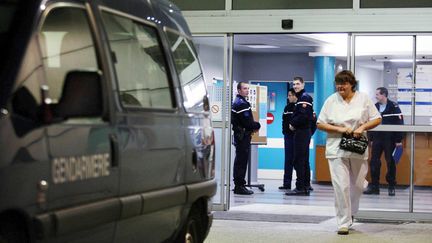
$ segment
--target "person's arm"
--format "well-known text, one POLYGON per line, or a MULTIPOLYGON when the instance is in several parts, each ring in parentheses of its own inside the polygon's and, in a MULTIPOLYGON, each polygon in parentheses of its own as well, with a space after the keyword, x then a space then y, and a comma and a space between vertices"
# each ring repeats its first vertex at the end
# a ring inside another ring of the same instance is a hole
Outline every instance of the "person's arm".
POLYGON ((240 115, 240 122, 245 129, 250 131, 254 131, 254 132, 260 129, 261 126, 260 123, 255 121, 253 117, 252 112, 253 111, 249 110, 244 112, 240 115))
POLYGON ((296 128, 300 127, 305 124, 309 122, 309 113, 312 108, 312 99, 311 101, 309 96, 304 95, 299 98, 299 99, 295 107, 293 115, 290 124, 290 129, 293 130, 296 128))
POLYGON ((364 105, 367 110, 367 117, 366 117, 368 121, 362 124, 356 129, 353 132, 353 137, 357 137, 361 136, 364 132, 376 127, 381 124, 382 119, 380 114, 376 106, 372 101, 369 97, 364 105))
POLYGON ((358 137, 364 133, 362 132, 369 130, 378 126, 381 122, 382 118, 377 118, 372 120, 371 120, 363 124, 355 130, 353 132, 354 137, 358 137))
MULTIPOLYGON (((395 113, 397 114, 401 114, 397 117, 397 121, 396 124, 401 125, 405 124, 404 123, 402 112, 397 104, 395 102, 395 113)), ((394 132, 395 140, 396 141, 395 145, 398 146, 402 146, 402 140, 404 137, 404 133, 402 132, 394 132)))
POLYGON ((328 133, 346 133, 348 134, 352 132, 352 129, 348 127, 345 127, 333 125, 331 124, 318 122, 317 124, 317 128, 320 130, 324 131, 328 133))

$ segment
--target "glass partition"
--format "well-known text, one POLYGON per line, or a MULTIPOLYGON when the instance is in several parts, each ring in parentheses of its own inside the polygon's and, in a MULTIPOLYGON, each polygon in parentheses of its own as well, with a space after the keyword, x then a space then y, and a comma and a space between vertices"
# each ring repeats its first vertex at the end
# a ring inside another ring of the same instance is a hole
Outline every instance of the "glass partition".
POLYGON ((432 133, 416 133, 415 138, 415 150, 414 179, 414 191, 413 208, 414 212, 432 212, 432 204, 430 199, 432 198, 432 133))
POLYGON ((267 0, 265 1, 261 0, 232 0, 233 10, 245 10, 280 9, 332 9, 353 8, 353 0, 329 0, 325 1, 317 0, 288 1, 284 0, 267 0))
POLYGON ((197 11, 199 10, 203 10, 207 11, 212 10, 225 10, 225 0, 203 0, 199 1, 193 0, 172 0, 182 11, 193 10, 197 11))
POLYGON ((229 207, 228 203, 229 199, 227 180, 229 173, 229 165, 228 160, 230 148, 225 144, 229 144, 229 135, 230 133, 228 119, 223 120, 222 117, 228 117, 229 103, 228 98, 229 82, 227 82, 226 68, 227 52, 227 36, 195 36, 193 39, 203 70, 207 88, 209 95, 210 107, 215 135, 215 143, 216 147, 215 156, 216 163, 215 170, 215 175, 217 182, 217 192, 213 199, 214 210, 225 210, 229 207))
POLYGON ((385 0, 361 0, 360 3, 360 7, 363 8, 415 8, 428 7, 432 7, 432 2, 429 0, 415 0, 405 1, 385 0))
MULTIPOLYGON (((382 124, 403 128, 403 126, 412 124, 412 100, 413 94, 412 90, 413 80, 413 50, 414 36, 401 36, 363 35, 355 37, 354 54, 355 74, 359 84, 359 91, 367 93, 374 102, 382 117, 382 124)), ((360 205, 362 210, 397 211, 409 211, 411 165, 410 154, 410 138, 405 132, 389 130, 385 131, 369 131, 369 170, 367 178, 369 184, 360 205), (401 153, 400 158, 394 158, 394 153, 401 153)))
POLYGON ((415 96, 415 106, 416 104, 415 113, 416 120, 415 118, 416 125, 432 125, 432 36, 427 36, 423 35, 416 38, 417 42, 416 49, 417 49, 416 56, 416 73, 415 96))

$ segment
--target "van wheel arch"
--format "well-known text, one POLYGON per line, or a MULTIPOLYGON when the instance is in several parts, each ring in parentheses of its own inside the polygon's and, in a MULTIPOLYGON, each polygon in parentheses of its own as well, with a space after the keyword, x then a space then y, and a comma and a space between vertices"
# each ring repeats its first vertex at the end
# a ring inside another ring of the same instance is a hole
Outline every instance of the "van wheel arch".
POLYGON ((8 210, 0 214, 0 242, 15 242, 19 243, 24 242, 34 242, 34 238, 30 236, 32 236, 30 228, 30 220, 28 216, 22 212, 15 210, 8 210))
POLYGON ((191 207, 188 216, 182 228, 175 241, 177 243, 198 243, 203 242, 206 235, 206 233, 208 222, 206 215, 207 211, 206 203, 205 199, 198 199, 191 207))

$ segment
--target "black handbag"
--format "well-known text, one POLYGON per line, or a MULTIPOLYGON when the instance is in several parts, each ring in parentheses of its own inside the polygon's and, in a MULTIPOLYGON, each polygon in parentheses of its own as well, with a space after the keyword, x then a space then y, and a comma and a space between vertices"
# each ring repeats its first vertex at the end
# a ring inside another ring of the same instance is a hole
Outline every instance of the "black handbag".
POLYGON ((366 137, 362 135, 358 138, 356 138, 351 134, 343 134, 341 141, 339 145, 341 149, 360 154, 364 154, 365 151, 368 145, 368 141, 366 137))

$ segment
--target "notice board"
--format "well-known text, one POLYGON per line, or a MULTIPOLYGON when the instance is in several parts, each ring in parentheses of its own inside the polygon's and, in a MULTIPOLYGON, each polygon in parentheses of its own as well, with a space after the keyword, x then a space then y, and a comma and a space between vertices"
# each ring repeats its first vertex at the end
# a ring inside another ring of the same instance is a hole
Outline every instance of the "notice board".
POLYGON ((253 116, 255 121, 259 122, 261 126, 260 130, 252 135, 252 139, 251 144, 257 144, 262 145, 267 144, 267 90, 267 86, 254 85, 250 84, 249 87, 249 95, 246 99, 250 102, 253 116))

